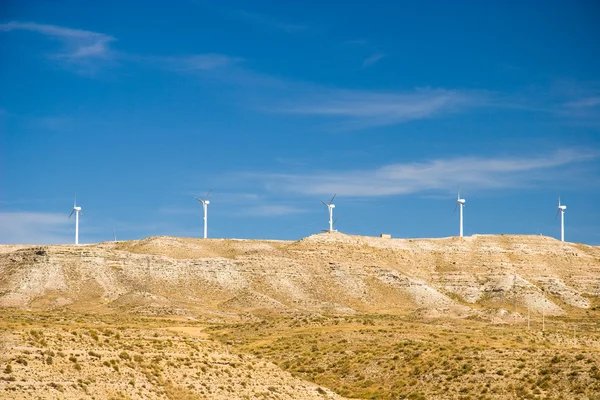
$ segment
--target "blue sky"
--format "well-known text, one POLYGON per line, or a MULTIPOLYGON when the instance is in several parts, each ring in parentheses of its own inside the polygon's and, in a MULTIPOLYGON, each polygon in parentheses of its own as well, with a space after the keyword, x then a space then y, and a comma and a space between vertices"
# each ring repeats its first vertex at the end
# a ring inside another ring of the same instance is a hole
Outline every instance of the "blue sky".
POLYGON ((346 2, 216 1, 146 2, 90 1, 15 1, 0 4, 0 239, 0 243, 72 243, 75 221, 67 219, 75 191, 83 213, 80 223, 80 243, 111 240, 114 228, 118 239, 136 239, 154 235, 202 236, 202 206, 192 198, 212 190, 209 217, 209 237, 297 239, 327 228, 327 209, 319 202, 336 194, 336 228, 345 233, 372 235, 389 232, 395 237, 444 237, 458 234, 458 214, 453 212, 458 185, 465 199, 465 235, 496 233, 559 235, 559 222, 555 218, 559 194, 566 205, 566 240, 600 245, 600 39, 600 7, 593 1, 502 2, 460 1, 400 2, 346 2))

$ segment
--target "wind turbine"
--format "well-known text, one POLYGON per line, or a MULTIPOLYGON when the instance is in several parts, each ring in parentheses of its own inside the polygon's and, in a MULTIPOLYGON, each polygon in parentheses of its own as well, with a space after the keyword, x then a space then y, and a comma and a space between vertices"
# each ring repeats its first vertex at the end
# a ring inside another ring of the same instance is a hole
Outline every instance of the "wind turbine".
POLYGON ((329 218, 329 231, 332 232, 333 230, 333 208, 335 208, 335 204, 332 203, 334 199, 336 196, 336 194, 335 193, 329 203, 321 202, 328 208, 329 218))
POLYGON ((458 190, 456 205, 454 211, 455 213, 456 209, 456 208, 460 206, 459 213, 459 236, 463 238, 463 208, 465 204, 466 200, 460 198, 460 191, 458 190))
POLYGON ((68 218, 70 219, 74 212, 76 216, 75 219, 76 223, 75 236, 75 244, 78 245, 79 223, 79 215, 82 213, 81 208, 76 206, 76 193, 75 195, 74 202, 74 206, 68 218))
POLYGON ((561 217, 560 234, 560 240, 564 242, 564 213, 566 209, 566 205, 561 205, 560 199, 559 195, 558 202, 558 208, 557 212, 555 216, 555 220, 558 215, 560 212, 561 217))
MULTIPOLYGON (((206 240, 207 236, 207 208, 210 203, 210 201, 206 199, 204 200, 194 197, 197 201, 201 202, 203 206, 204 218, 204 237, 206 240)), ((207 198, 210 194, 212 192, 212 188, 207 194, 205 197, 207 198)))

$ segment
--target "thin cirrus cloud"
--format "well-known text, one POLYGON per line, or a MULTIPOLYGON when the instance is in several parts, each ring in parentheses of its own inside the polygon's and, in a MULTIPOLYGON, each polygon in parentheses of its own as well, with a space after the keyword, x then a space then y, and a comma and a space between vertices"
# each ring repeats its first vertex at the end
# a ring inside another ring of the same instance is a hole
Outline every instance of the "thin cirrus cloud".
POLYGON ((268 204, 266 205, 251 206, 240 210, 238 213, 240 215, 252 217, 252 216, 261 217, 270 217, 279 216, 302 213, 307 211, 302 209, 288 205, 268 204))
POLYGON ((127 55, 123 54, 121 58, 137 63, 150 65, 158 68, 181 73, 197 71, 206 71, 222 69, 233 66, 243 61, 243 58, 235 57, 217 53, 207 53, 203 54, 198 54, 175 56, 146 56, 131 54, 127 55))
POLYGON ((588 150, 566 149, 545 156, 535 157, 501 157, 491 158, 471 157, 445 158, 420 162, 391 164, 374 169, 333 172, 320 171, 306 174, 256 174, 250 177, 264 182, 271 191, 316 195, 328 195, 332 193, 352 197, 372 197, 421 193, 446 192, 459 183, 474 190, 488 190, 527 187, 550 179, 567 178, 571 177, 567 168, 596 160, 600 153, 588 150), (556 172, 559 167, 565 169, 560 173, 556 172))
POLYGON ((21 30, 39 33, 61 41, 65 47, 64 51, 54 55, 55 57, 68 59, 74 61, 92 58, 104 58, 111 55, 110 43, 116 40, 114 37, 101 33, 90 31, 63 27, 54 25, 42 24, 31 22, 23 22, 13 21, 4 24, 0 24, 0 31, 8 31, 21 30))
POLYGON ((35 32, 60 41, 64 47, 61 51, 51 54, 50 58, 63 63, 66 67, 76 67, 75 72, 92 75, 104 66, 96 62, 114 60, 151 65, 157 68, 171 70, 177 72, 184 72, 201 70, 206 71, 231 66, 243 60, 242 58, 234 57, 216 53, 197 54, 177 56, 149 56, 115 51, 109 46, 117 39, 112 36, 102 33, 53 25, 30 22, 21 22, 14 21, 0 24, 0 31, 24 31, 35 32))
POLYGON ((573 101, 567 102, 564 106, 571 109, 586 109, 590 108, 599 107, 600 105, 600 96, 595 96, 597 97, 589 97, 573 101))
POLYGON ((327 117, 339 119, 335 127, 345 130, 359 129, 372 127, 393 125, 409 121, 427 118, 442 114, 460 111, 467 108, 486 105, 487 101, 487 93, 479 92, 439 89, 417 89, 413 91, 394 93, 385 93, 369 91, 345 90, 319 90, 314 93, 300 97, 278 108, 272 107, 272 111, 288 114, 327 117))
MULTIPOLYGON (((92 76, 107 64, 96 62, 101 59, 149 65, 154 68, 169 70, 177 73, 202 72, 213 72, 209 77, 225 84, 238 86, 242 91, 241 96, 250 96, 253 104, 262 104, 259 108, 266 112, 327 117, 333 130, 354 130, 379 126, 393 125, 412 120, 427 118, 444 113, 456 111, 476 105, 482 105, 485 96, 479 93, 440 89, 421 89, 400 93, 387 93, 325 88, 309 83, 290 81, 254 72, 239 65, 245 59, 217 53, 196 54, 177 56, 165 56, 143 55, 113 51, 109 46, 116 38, 102 33, 31 22, 10 22, 0 25, 0 30, 7 31, 22 30, 36 32, 63 41, 65 49, 51 57, 65 63, 65 67, 72 67, 76 73, 92 76), (282 96, 287 99, 287 104, 281 101, 282 96)), ((243 12, 244 17, 289 31, 301 30, 299 26, 283 24, 265 15, 243 12)), ((383 53, 376 53, 365 61, 365 65, 372 65, 383 57, 383 53)))
MULTIPOLYGON (((220 214, 228 214, 236 216, 253 217, 270 217, 296 214, 306 212, 305 210, 293 206, 282 204, 272 204, 250 205, 236 204, 233 211, 216 210, 220 214)), ((202 206, 194 208, 186 207, 164 207, 158 210, 161 213, 171 215, 202 215, 202 206)), ((222 205, 232 203, 227 201, 216 203, 222 205)), ((209 214, 214 211, 209 206, 209 214)))
POLYGON ((73 225, 72 220, 68 220, 67 216, 64 214, 37 212, 16 212, 0 212, 0 239, 0 243, 17 244, 31 244, 29 243, 44 244, 71 243, 72 239, 70 232, 70 225, 73 225))
POLYGON ((564 103, 558 110, 558 115, 565 117, 573 124, 600 128, 600 96, 594 96, 592 97, 585 97, 564 103))
POLYGON ((384 53, 378 52, 373 54, 366 58, 363 62, 363 68, 366 68, 374 65, 386 56, 384 53))

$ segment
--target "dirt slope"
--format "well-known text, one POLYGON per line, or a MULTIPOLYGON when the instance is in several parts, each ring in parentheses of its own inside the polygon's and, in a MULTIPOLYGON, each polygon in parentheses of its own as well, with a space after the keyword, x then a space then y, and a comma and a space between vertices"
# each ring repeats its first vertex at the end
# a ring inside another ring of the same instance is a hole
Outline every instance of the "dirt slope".
POLYGON ((505 235, 479 235, 462 238, 422 239, 385 239, 347 235, 335 232, 313 235, 297 242, 153 237, 142 240, 84 246, 0 246, 0 307, 37 310, 66 309, 75 311, 124 312, 142 315, 179 315, 216 320, 236 319, 249 313, 322 313, 333 314, 418 312, 426 315, 485 316, 493 318, 504 310, 558 315, 588 309, 592 301, 600 296, 600 248, 572 243, 564 243, 548 237, 505 235))

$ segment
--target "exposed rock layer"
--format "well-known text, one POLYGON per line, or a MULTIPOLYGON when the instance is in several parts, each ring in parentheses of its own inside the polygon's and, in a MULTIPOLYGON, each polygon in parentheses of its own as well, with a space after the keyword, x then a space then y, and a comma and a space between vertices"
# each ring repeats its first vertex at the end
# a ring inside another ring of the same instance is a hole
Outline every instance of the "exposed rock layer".
POLYGON ((480 235, 462 238, 422 239, 385 239, 347 235, 334 232, 310 236, 297 242, 153 237, 142 240, 84 246, 0 246, 0 306, 30 309, 57 309, 121 311, 150 315, 174 314, 226 318, 247 313, 315 312, 320 313, 397 313, 417 310, 426 313, 465 316, 497 309, 555 315, 589 307, 591 298, 600 296, 600 248, 572 243, 564 243, 548 237, 505 235, 480 235))

